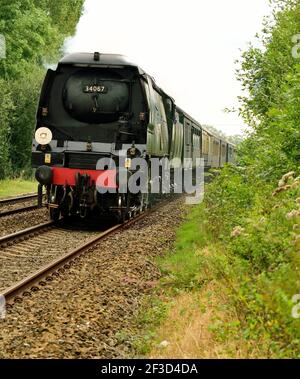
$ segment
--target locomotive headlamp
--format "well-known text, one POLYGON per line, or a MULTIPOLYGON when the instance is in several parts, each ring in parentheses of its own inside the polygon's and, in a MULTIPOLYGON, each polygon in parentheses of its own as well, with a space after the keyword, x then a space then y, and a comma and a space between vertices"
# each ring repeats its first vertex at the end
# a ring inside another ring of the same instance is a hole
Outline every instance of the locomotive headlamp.
POLYGON ((50 143, 52 139, 52 134, 51 130, 45 127, 40 127, 42 128, 37 129, 35 133, 35 139, 39 145, 46 145, 50 143))

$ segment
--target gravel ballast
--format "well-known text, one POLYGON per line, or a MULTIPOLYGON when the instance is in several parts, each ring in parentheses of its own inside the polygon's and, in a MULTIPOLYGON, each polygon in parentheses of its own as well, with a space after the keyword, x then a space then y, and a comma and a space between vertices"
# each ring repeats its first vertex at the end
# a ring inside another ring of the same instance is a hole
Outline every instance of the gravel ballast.
POLYGON ((101 241, 95 250, 88 253, 57 279, 17 304, 8 310, 6 318, 0 321, 0 358, 119 358, 133 356, 134 352, 129 342, 123 341, 119 337, 123 330, 129 330, 136 319, 143 296, 153 290, 160 276, 160 272, 152 260, 167 251, 174 241, 175 232, 181 221, 184 213, 183 199, 177 199, 163 206, 135 224, 112 235, 101 241))
POLYGON ((60 226, 62 227, 55 227, 42 231, 37 235, 23 241, 19 241, 9 246, 0 248, 0 293, 12 285, 24 279, 31 274, 37 271, 42 267, 81 245, 99 234, 95 232, 60 226))
POLYGON ((24 229, 37 225, 44 222, 49 221, 49 214, 46 208, 39 209, 33 210, 2 217, 0 219, 0 237, 17 232, 24 229))

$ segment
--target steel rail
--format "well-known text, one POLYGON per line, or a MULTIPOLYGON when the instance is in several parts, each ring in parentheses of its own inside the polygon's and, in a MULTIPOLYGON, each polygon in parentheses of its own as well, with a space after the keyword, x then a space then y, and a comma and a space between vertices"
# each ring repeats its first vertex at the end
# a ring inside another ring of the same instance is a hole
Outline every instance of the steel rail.
POLYGON ((0 205, 2 205, 12 203, 18 202, 26 200, 28 200, 32 199, 37 198, 37 194, 29 194, 27 195, 23 195, 15 197, 8 198, 2 199, 0 199, 0 205))
POLYGON ((11 243, 12 241, 17 240, 20 238, 28 238, 32 237, 38 232, 42 231, 42 230, 55 225, 54 221, 47 221, 49 222, 42 223, 32 227, 24 229, 15 233, 10 234, 2 237, 0 237, 0 247, 5 247, 11 243))
MULTIPOLYGON (((28 294, 28 290, 31 291, 37 290, 39 285, 45 285, 46 281, 50 281, 62 271, 69 268, 73 262, 77 260, 80 256, 88 251, 92 251, 102 239, 114 233, 119 230, 123 229, 140 220, 150 213, 153 209, 149 211, 145 212, 122 224, 118 224, 99 234, 100 235, 91 239, 85 243, 55 260, 44 266, 44 267, 30 275, 24 279, 13 285, 0 294, 6 299, 6 303, 11 305, 13 303, 21 300, 20 295, 28 294)), ((53 224, 50 221, 49 226, 53 224)))
POLYGON ((19 213, 29 212, 28 211, 39 209, 37 205, 32 205, 30 206, 19 208, 13 209, 1 212, 0 213, 0 218, 3 217, 13 215, 19 213))
MULTIPOLYGON (((8 306, 12 306, 15 302, 22 301, 22 296, 30 295, 32 290, 33 291, 39 290, 39 286, 45 286, 47 282, 52 280, 67 269, 86 252, 92 252, 100 241, 106 237, 118 231, 126 228, 144 218, 155 211, 160 207, 169 201, 165 200, 150 208, 140 214, 121 224, 118 224, 101 233, 96 237, 94 237, 85 243, 60 257, 49 263, 37 271, 11 286, 0 293, 0 297, 4 296, 5 299, 8 306)), ((57 224, 55 222, 51 221, 28 229, 0 238, 0 245, 7 242, 9 244, 11 240, 17 239, 18 237, 25 238, 22 236, 34 236, 36 232, 44 228, 50 227, 57 224)))

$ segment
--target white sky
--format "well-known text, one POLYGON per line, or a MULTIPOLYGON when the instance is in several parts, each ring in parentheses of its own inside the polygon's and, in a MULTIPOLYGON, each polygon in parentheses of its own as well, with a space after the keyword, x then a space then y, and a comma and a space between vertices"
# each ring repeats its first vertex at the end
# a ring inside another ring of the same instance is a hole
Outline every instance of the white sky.
POLYGON ((173 97, 178 105, 201 123, 213 125, 229 135, 240 133, 244 128, 243 121, 235 114, 227 114, 223 112, 224 108, 238 107, 237 97, 241 94, 240 84, 235 79, 235 60, 241 56, 239 49, 245 49, 249 41, 255 42, 254 35, 262 29, 263 16, 270 13, 268 0, 103 0, 86 0, 84 13, 78 25, 76 35, 65 43, 67 52, 85 51, 89 52, 114 53, 127 55, 132 61, 136 62, 147 72, 156 79, 157 84, 173 97))

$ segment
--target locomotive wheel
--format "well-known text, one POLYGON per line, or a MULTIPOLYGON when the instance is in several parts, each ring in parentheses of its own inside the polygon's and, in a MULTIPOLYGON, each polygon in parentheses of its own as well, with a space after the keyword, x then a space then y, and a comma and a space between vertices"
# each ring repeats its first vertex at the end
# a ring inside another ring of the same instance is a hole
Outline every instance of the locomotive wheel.
POLYGON ((69 192, 66 197, 61 209, 61 216, 66 219, 69 218, 73 217, 75 214, 73 208, 74 204, 74 200, 72 192, 69 192))
POLYGON ((118 213, 118 219, 120 223, 124 223, 126 220, 130 218, 129 213, 129 195, 124 194, 120 194, 119 197, 118 202, 118 206, 121 208, 118 213))
POLYGON ((60 210, 59 210, 56 208, 50 208, 49 210, 50 218, 52 221, 57 222, 60 218, 60 210))
MULTIPOLYGON (((63 196, 62 195, 60 190, 61 189, 56 186, 52 186, 52 184, 49 192, 48 199, 49 203, 55 204, 59 204, 59 202, 63 196)), ((49 210, 49 215, 51 220, 55 222, 57 222, 60 218, 61 214, 60 209, 50 207, 49 210)))

